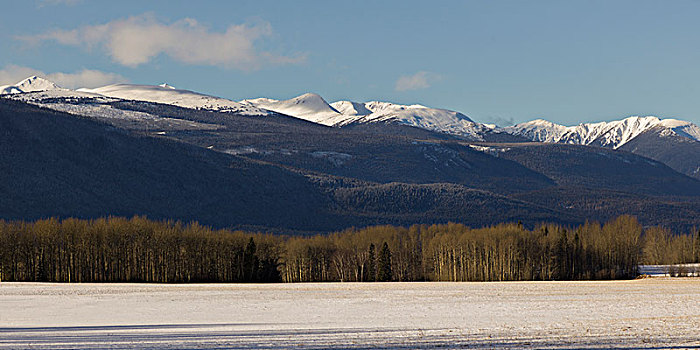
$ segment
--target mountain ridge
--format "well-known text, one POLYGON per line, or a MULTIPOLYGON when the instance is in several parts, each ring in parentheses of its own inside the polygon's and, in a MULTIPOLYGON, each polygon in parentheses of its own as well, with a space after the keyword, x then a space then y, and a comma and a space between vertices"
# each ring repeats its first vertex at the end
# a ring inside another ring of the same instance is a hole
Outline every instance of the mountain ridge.
MULTIPOLYGON (((432 132, 436 132, 470 141, 493 142, 521 142, 530 141, 550 143, 573 144, 619 149, 644 134, 653 135, 659 140, 644 136, 644 142, 654 144, 647 147, 636 142, 634 147, 626 148, 631 152, 667 163, 675 170, 700 180, 700 161, 689 155, 690 166, 678 160, 684 156, 672 156, 674 149, 663 149, 658 146, 659 142, 676 143, 674 136, 700 144, 700 127, 690 122, 674 119, 663 119, 653 116, 634 116, 607 122, 583 123, 573 126, 566 126, 540 119, 505 127, 499 127, 474 121, 465 114, 445 109, 427 107, 419 104, 405 105, 379 101, 359 102, 344 100, 329 103, 318 94, 308 93, 286 100, 278 100, 267 98, 246 99, 239 102, 186 90, 177 89, 167 84, 155 85, 115 84, 93 89, 67 90, 45 79, 33 76, 14 85, 2 87, 0 94, 16 99, 74 113, 86 113, 87 106, 80 108, 76 105, 56 102, 97 97, 105 99, 145 101, 199 110, 206 110, 261 117, 277 113, 327 127, 342 128, 355 128, 359 126, 364 130, 376 129, 385 134, 391 129, 385 125, 396 125, 392 132, 405 132, 400 126, 407 126, 432 132), (651 129, 659 132, 648 134, 651 129), (20 85, 30 91, 23 91, 20 85)), ((677 152, 688 152, 695 147, 683 144, 677 152)), ((94 115, 102 113, 93 106, 89 114, 94 115)), ((102 108, 106 114, 113 114, 114 110, 102 108)))
POLYGON ((236 101, 176 88, 164 83, 160 85, 114 84, 96 88, 71 90, 65 89, 46 79, 32 76, 14 85, 1 86, 0 94, 8 94, 58 90, 90 93, 115 98, 170 104, 182 107, 265 116, 271 111, 328 126, 341 127, 354 124, 397 123, 482 141, 485 135, 496 133, 516 135, 532 141, 541 142, 578 144, 617 148, 654 127, 661 126, 680 136, 700 141, 700 127, 691 122, 673 119, 663 119, 653 116, 633 116, 618 120, 602 122, 581 123, 574 126, 566 126, 539 119, 504 127, 476 122, 463 113, 446 109, 427 107, 419 104, 405 105, 379 101, 359 102, 344 100, 329 103, 316 93, 306 93, 287 100, 278 100, 265 97, 236 101))
POLYGON ((621 120, 606 122, 584 123, 574 126, 565 126, 541 119, 531 121, 504 128, 505 132, 522 136, 537 142, 562 143, 589 145, 595 145, 603 147, 619 148, 641 134, 655 127, 663 127, 679 135, 700 142, 700 127, 690 122, 673 119, 663 119, 653 116, 640 117, 635 115, 621 120))

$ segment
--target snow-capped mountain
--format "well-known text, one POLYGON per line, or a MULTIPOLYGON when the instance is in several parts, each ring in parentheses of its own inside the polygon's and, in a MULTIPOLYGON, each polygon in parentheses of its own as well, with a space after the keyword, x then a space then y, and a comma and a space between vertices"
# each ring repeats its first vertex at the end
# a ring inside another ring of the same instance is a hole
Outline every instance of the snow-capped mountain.
POLYGON ((386 102, 375 101, 363 103, 348 101, 340 101, 329 104, 320 96, 316 94, 308 93, 291 99, 282 101, 266 98, 249 99, 241 101, 241 103, 270 110, 313 122, 329 126, 342 127, 350 124, 365 123, 395 123, 451 134, 468 137, 480 141, 483 133, 493 130, 494 126, 477 123, 461 113, 444 109, 432 108, 420 105, 402 105, 386 102))
MULTIPOLYGON (((578 144, 613 148, 617 149, 642 134, 654 128, 662 130, 659 135, 676 135, 700 142, 700 127, 690 122, 672 119, 661 119, 652 116, 642 117, 631 117, 617 121, 579 124, 575 126, 564 126, 540 119, 503 128, 476 122, 460 112, 417 105, 405 105, 376 101, 366 102, 338 101, 330 104, 317 94, 309 93, 287 100, 278 100, 267 98, 246 99, 239 102, 186 90, 178 89, 165 83, 160 85, 117 84, 91 89, 67 90, 44 78, 33 76, 12 85, 0 86, 0 94, 9 95, 24 101, 62 110, 68 108, 60 102, 73 98, 93 98, 135 100, 174 105, 187 108, 229 112, 252 116, 263 116, 275 112, 327 126, 340 127, 356 124, 395 123, 458 136, 478 141, 485 140, 485 135, 508 134, 539 142, 578 144)), ((78 108, 70 105, 71 110, 78 108)))
POLYGON ((348 116, 363 116, 368 115, 373 112, 367 108, 364 103, 360 103, 348 101, 339 101, 331 104, 332 107, 342 114, 348 116))
POLYGON ((313 93, 307 93, 300 96, 287 100, 277 100, 266 98, 249 99, 241 101, 241 104, 273 111, 327 126, 333 126, 344 121, 346 117, 327 103, 321 96, 313 93))
MULTIPOLYGON (((388 102, 375 101, 363 103, 348 101, 340 101, 329 104, 319 94, 307 93, 288 100, 278 100, 267 98, 248 99, 239 102, 186 90, 177 89, 167 84, 154 85, 117 84, 91 89, 84 89, 73 90, 63 89, 54 83, 43 78, 33 76, 13 85, 2 87, 2 94, 29 93, 15 98, 52 108, 52 104, 59 107, 54 98, 62 99, 92 97, 99 97, 143 101, 173 105, 188 108, 230 112, 246 115, 268 115, 271 111, 328 126, 340 127, 352 124, 369 123, 395 123, 469 138, 475 140, 483 140, 483 134, 487 132, 498 131, 495 126, 477 123, 462 113, 444 109, 432 108, 420 105, 401 105, 388 102)), ((65 105, 58 109, 65 110, 65 105)))
POLYGON ((642 117, 634 116, 621 120, 608 122, 590 123, 584 123, 574 126, 564 126, 540 119, 501 129, 505 132, 524 137, 533 141, 542 142, 592 145, 617 149, 641 134, 655 127, 661 127, 677 135, 700 141, 700 128, 693 123, 672 119, 662 119, 652 116, 642 117))
POLYGON ((78 92, 85 92, 114 98, 143 101, 174 105, 176 106, 195 109, 203 109, 227 112, 233 112, 245 115, 265 115, 270 114, 266 111, 249 105, 244 105, 237 102, 226 99, 198 93, 188 90, 176 89, 170 85, 164 84, 158 86, 152 85, 120 84, 115 84, 93 89, 78 89, 78 92))
POLYGON ((65 90, 53 82, 43 78, 35 76, 31 76, 15 84, 15 86, 24 92, 46 91, 57 90, 65 90))
POLYGON ((60 90, 68 90, 62 88, 56 84, 46 79, 39 77, 35 76, 31 76, 13 85, 8 85, 0 86, 0 95, 9 94, 13 94, 27 92, 47 91, 60 90))
POLYGON ((477 140, 481 140, 485 132, 491 131, 496 127, 475 122, 465 115, 455 111, 427 107, 422 105, 401 105, 387 102, 371 101, 363 104, 349 101, 340 101, 330 104, 337 109, 345 112, 348 118, 340 125, 345 125, 353 123, 371 123, 388 122, 401 124, 439 132, 462 136, 477 140))

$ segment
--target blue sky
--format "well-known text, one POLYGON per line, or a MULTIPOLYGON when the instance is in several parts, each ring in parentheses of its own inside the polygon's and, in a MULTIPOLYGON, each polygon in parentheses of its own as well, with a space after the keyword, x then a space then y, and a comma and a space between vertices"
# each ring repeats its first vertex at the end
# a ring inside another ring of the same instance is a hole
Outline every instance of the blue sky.
POLYGON ((563 124, 618 119, 632 115, 654 115, 700 122, 700 1, 441 1, 436 4, 426 1, 167 1, 27 0, 2 2, 0 26, 0 85, 11 83, 19 74, 38 71, 72 86, 92 85, 120 81, 144 84, 168 83, 174 86, 233 99, 264 97, 286 99, 308 92, 318 93, 330 102, 342 99, 358 101, 379 100, 408 104, 415 103, 461 111, 477 121, 504 124, 542 118, 563 124))

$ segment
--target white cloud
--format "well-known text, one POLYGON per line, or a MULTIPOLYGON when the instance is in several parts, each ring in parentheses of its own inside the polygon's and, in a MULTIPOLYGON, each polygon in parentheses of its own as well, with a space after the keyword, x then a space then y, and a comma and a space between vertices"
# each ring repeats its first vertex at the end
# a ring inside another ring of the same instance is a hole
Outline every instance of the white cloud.
POLYGON ((432 84, 434 82, 442 78, 437 74, 425 71, 420 71, 412 75, 408 75, 402 76, 396 81, 395 88, 396 91, 402 91, 415 90, 429 88, 432 84))
POLYGON ((256 41, 273 33, 270 24, 265 22, 254 25, 231 25, 223 32, 213 32, 193 19, 187 18, 168 24, 159 22, 150 15, 141 15, 113 21, 100 25, 82 27, 70 30, 56 30, 37 35, 17 37, 27 42, 37 44, 44 41, 54 41, 64 45, 83 47, 89 49, 97 47, 104 49, 113 60, 123 65, 134 67, 148 62, 160 54, 165 54, 178 61, 188 64, 207 65, 248 70, 257 69, 266 64, 283 64, 298 63, 305 60, 304 55, 290 56, 281 56, 268 52, 258 50, 255 46, 256 41))
POLYGON ((96 87, 117 83, 128 82, 126 78, 118 74, 93 70, 85 69, 72 73, 67 73, 59 72, 47 74, 39 70, 28 67, 13 65, 9 65, 0 70, 0 85, 12 85, 30 76, 36 75, 47 79, 54 82, 58 85, 65 88, 96 87))

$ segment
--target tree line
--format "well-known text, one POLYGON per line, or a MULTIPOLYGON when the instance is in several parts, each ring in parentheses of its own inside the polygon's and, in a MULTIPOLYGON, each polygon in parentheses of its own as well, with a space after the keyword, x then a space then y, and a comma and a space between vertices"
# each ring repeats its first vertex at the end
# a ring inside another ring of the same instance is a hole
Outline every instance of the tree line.
POLYGON ((460 224, 418 225, 407 227, 377 226, 307 237, 289 236, 214 229, 194 223, 149 220, 143 217, 124 218, 114 217, 89 220, 76 219, 0 222, 0 281, 90 282, 151 282, 174 283, 199 282, 313 282, 332 281, 351 282, 394 281, 490 281, 612 279, 635 278, 638 264, 667 264, 700 262, 700 234, 676 235, 661 227, 644 228, 632 216, 622 216, 603 224, 587 223, 574 228, 545 223, 531 230, 514 223, 474 229, 460 224))

